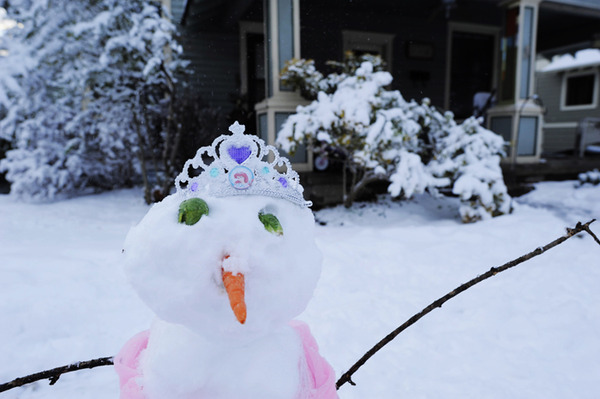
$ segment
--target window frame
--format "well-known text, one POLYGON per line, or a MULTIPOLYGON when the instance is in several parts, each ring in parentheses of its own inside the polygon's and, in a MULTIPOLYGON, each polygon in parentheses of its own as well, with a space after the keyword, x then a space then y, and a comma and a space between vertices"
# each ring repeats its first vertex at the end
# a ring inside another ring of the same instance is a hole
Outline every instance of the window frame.
POLYGON ((390 33, 350 30, 342 30, 343 52, 356 50, 358 48, 365 51, 373 51, 379 53, 385 64, 385 71, 392 72, 393 52, 393 43, 395 35, 390 33))
POLYGON ((564 72, 562 79, 561 88, 560 111, 572 111, 585 110, 597 108, 598 104, 599 85, 600 75, 597 67, 593 69, 589 69, 564 72), (580 76, 584 76, 587 75, 593 75, 594 77, 592 100, 591 104, 573 105, 566 105, 567 95, 567 86, 569 78, 580 76))
MULTIPOLYGON (((249 85, 247 70, 248 54, 247 39, 249 34, 265 35, 263 22, 245 21, 241 21, 239 25, 239 34, 240 46, 239 50, 240 58, 240 92, 243 94, 247 94, 249 85)), ((267 78, 267 73, 266 60, 264 65, 265 81, 267 78)))

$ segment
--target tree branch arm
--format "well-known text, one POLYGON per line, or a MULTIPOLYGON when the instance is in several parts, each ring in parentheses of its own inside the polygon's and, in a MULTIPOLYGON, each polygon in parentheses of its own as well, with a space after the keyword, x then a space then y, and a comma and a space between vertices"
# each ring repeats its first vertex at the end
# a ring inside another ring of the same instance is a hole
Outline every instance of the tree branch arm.
POLYGON ((584 224, 577 223, 576 227, 572 229, 568 228, 565 235, 556 239, 543 247, 539 247, 532 251, 499 267, 493 267, 488 271, 461 285, 435 301, 413 316, 381 340, 358 360, 348 371, 343 374, 336 383, 336 388, 339 389, 344 383, 348 382, 352 385, 355 385, 351 378, 354 373, 370 358, 398 335, 426 315, 435 309, 441 307, 444 303, 477 284, 489 278, 541 254, 583 231, 588 233, 600 244, 597 237, 590 230, 589 225, 595 221, 595 218, 584 224))
POLYGON ((63 374, 84 369, 90 369, 95 367, 113 365, 113 357, 105 357, 97 359, 75 363, 65 366, 58 367, 50 370, 47 370, 16 379, 7 383, 0 384, 0 392, 2 392, 18 387, 40 380, 46 379, 50 379, 50 385, 54 385, 60 377, 63 374))

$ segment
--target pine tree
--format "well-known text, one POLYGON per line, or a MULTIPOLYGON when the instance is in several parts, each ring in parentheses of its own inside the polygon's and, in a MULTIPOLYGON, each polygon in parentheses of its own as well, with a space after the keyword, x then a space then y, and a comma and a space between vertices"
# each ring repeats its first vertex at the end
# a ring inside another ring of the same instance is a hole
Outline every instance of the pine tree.
POLYGON ((20 23, 4 35, 0 47, 5 49, 0 60, 0 69, 8 71, 0 81, 0 103, 5 107, 5 115, 0 124, 0 136, 11 142, 12 147, 0 164, 11 184, 11 194, 34 200, 45 200, 70 196, 80 193, 129 185, 138 180, 146 157, 140 146, 142 140, 159 140, 165 135, 166 117, 174 86, 174 72, 185 64, 178 58, 182 48, 176 42, 174 25, 163 17, 160 2, 145 0, 118 1, 114 0, 91 0, 74 2, 66 0, 9 0, 7 17, 20 23))

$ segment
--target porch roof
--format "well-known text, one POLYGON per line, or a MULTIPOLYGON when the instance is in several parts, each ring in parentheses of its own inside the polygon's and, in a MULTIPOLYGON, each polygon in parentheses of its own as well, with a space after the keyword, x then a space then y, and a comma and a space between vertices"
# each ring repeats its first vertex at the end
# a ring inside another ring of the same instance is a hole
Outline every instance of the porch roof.
POLYGON ((551 62, 540 71, 543 72, 557 72, 600 65, 600 49, 584 49, 576 52, 574 55, 566 54, 555 56, 551 62))
MULTIPOLYGON (((171 0, 173 16, 178 23, 185 24, 190 16, 192 5, 194 9, 193 20, 200 20, 204 23, 217 20, 221 23, 235 24, 255 0, 171 0)), ((596 0, 542 0, 540 6, 546 9, 574 15, 582 15, 600 17, 600 1, 596 0)), ((507 0, 460 0, 423 0, 417 3, 407 2, 404 6, 410 5, 415 8, 421 8, 438 11, 446 7, 452 8, 456 6, 480 3, 496 4, 499 6, 507 0)), ((397 0, 354 0, 353 5, 360 4, 366 7, 384 8, 396 4, 397 0)))
POLYGON ((541 3, 555 3, 559 5, 575 7, 586 9, 594 9, 600 11, 600 2, 597 0, 545 0, 541 3))

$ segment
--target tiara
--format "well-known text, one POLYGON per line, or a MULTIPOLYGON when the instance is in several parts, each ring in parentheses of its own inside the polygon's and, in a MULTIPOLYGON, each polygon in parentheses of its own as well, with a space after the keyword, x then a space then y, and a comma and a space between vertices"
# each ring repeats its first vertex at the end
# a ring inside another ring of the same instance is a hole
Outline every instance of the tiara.
POLYGON ((313 204, 303 198, 303 188, 300 184, 298 175, 292 168, 288 159, 280 155, 275 147, 268 145, 260 138, 254 135, 244 134, 245 126, 236 122, 229 127, 231 135, 225 134, 216 138, 210 146, 201 147, 193 158, 186 161, 182 172, 176 177, 175 182, 177 192, 189 197, 197 196, 200 191, 216 197, 221 197, 241 195, 257 195, 285 199, 304 208, 313 204), (196 170, 201 169, 199 174, 189 177, 191 167, 196 170), (204 161, 212 159, 208 164, 204 161))

